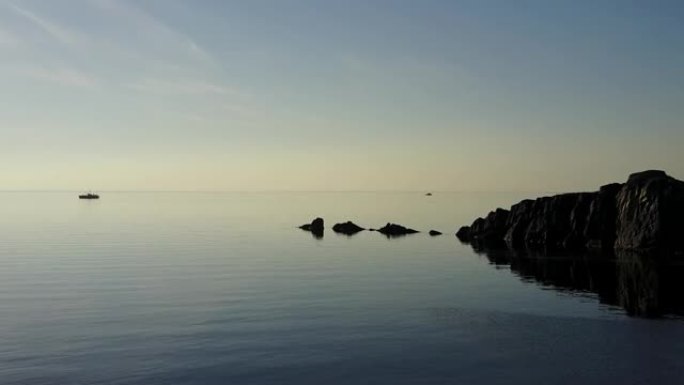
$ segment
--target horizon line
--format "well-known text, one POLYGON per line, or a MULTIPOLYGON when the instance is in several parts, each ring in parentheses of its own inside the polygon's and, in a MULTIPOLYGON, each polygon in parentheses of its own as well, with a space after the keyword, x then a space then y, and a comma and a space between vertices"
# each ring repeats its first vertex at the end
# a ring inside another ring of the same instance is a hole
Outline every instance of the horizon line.
POLYGON ((557 193, 574 192, 572 191, 550 190, 390 190, 386 189, 370 190, 279 190, 275 189, 253 190, 153 190, 130 190, 122 189, 106 190, 90 189, 86 190, 66 189, 0 189, 0 193, 83 193, 84 191, 102 193, 418 193, 422 194, 431 193, 433 194, 438 193, 557 193))

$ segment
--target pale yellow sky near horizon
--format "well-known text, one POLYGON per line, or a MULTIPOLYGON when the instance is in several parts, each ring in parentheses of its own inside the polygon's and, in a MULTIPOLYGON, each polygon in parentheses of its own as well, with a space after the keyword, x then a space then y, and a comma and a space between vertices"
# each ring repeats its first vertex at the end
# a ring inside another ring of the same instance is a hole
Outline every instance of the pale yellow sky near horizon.
POLYGON ((365 2, 193 1, 28 0, 0 3, 0 167, 0 190, 341 191, 590 191, 605 183, 624 181, 631 172, 660 168, 676 178, 684 178, 684 46, 681 7, 655 7, 595 5, 503 2, 365 2))

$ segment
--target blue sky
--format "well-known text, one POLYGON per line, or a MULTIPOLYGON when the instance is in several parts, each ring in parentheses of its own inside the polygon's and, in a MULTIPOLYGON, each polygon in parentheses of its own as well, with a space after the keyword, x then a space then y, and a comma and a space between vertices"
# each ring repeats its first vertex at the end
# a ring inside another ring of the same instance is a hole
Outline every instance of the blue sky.
POLYGON ((0 137, 2 189, 199 190, 578 190, 625 178, 629 172, 657 167, 684 179, 683 130, 684 84, 684 6, 674 1, 340 1, 100 0, 0 1, 0 137))

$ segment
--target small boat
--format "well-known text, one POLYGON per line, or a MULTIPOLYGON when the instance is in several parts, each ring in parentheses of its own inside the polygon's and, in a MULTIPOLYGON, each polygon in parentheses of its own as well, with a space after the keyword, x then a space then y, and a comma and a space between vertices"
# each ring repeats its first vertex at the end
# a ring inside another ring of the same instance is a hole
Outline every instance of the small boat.
POLYGON ((430 192, 429 192, 424 195, 426 196, 430 196, 434 195, 430 192))
POLYGON ((88 194, 83 194, 79 195, 79 199, 99 199, 99 195, 91 193, 86 193, 88 194))

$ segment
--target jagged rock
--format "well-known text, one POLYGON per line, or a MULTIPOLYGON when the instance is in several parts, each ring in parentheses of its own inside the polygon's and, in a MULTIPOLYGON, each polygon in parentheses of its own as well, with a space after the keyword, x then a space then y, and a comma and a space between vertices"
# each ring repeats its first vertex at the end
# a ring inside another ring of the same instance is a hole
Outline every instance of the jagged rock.
POLYGON ((500 208, 491 212, 484 218, 479 218, 474 221, 467 231, 462 228, 459 232, 463 230, 462 234, 467 234, 467 239, 470 240, 480 242, 487 242, 501 240, 505 234, 507 229, 506 225, 509 215, 509 211, 500 208))
POLYGON ((389 237, 393 237, 406 235, 411 234, 418 233, 418 231, 410 228, 407 228, 401 225, 391 223, 387 223, 383 228, 375 230, 389 237))
POLYGON ((322 237, 324 230, 324 221, 322 218, 318 217, 313 220, 310 224, 305 224, 299 227, 301 229, 306 231, 310 231, 312 233, 316 236, 322 237))
POLYGON ((618 183, 614 183, 608 185, 602 186, 590 206, 585 228, 583 233, 587 248, 607 251, 612 249, 615 242, 616 232, 615 228, 617 215, 616 201, 616 197, 623 185, 618 183))
POLYGON ((430 230, 429 233, 430 236, 437 236, 442 235, 442 232, 440 232, 436 230, 430 230))
POLYGON ((684 252, 684 183, 668 176, 662 171, 646 171, 630 175, 628 183, 604 185, 598 192, 584 193, 570 193, 522 201, 512 206, 510 211, 501 209, 491 212, 484 218, 478 218, 469 226, 462 227, 457 234, 460 240, 481 244, 505 242, 511 248, 577 249, 586 248, 638 250, 659 250, 678 253, 684 252))
POLYGON ((336 232, 348 235, 353 235, 361 231, 366 230, 350 221, 347 221, 347 222, 335 224, 332 229, 336 232))
MULTIPOLYGON (((549 197, 539 198, 532 203, 529 212, 524 213, 524 217, 529 220, 522 240, 511 237, 513 244, 523 244, 533 247, 541 247, 553 249, 572 248, 579 245, 584 246, 582 239, 587 214, 591 202, 595 194, 591 193, 569 193, 549 197)), ((524 221, 518 221, 519 224, 524 221)))
POLYGON ((629 250, 649 250, 658 249, 663 251, 676 252, 684 251, 684 183, 666 175, 663 171, 653 170, 632 174, 626 184, 621 188, 616 197, 617 216, 615 248, 629 250))
POLYGON ((534 216, 534 212, 532 209, 536 201, 527 199, 529 200, 524 200, 512 206, 509 213, 509 218, 506 225, 507 229, 503 239, 507 244, 513 248, 518 248, 524 246, 527 229, 534 216))
POLYGON ((471 240, 470 233, 471 233, 470 228, 470 226, 462 226, 455 234, 457 238, 463 242, 467 242, 471 240))

